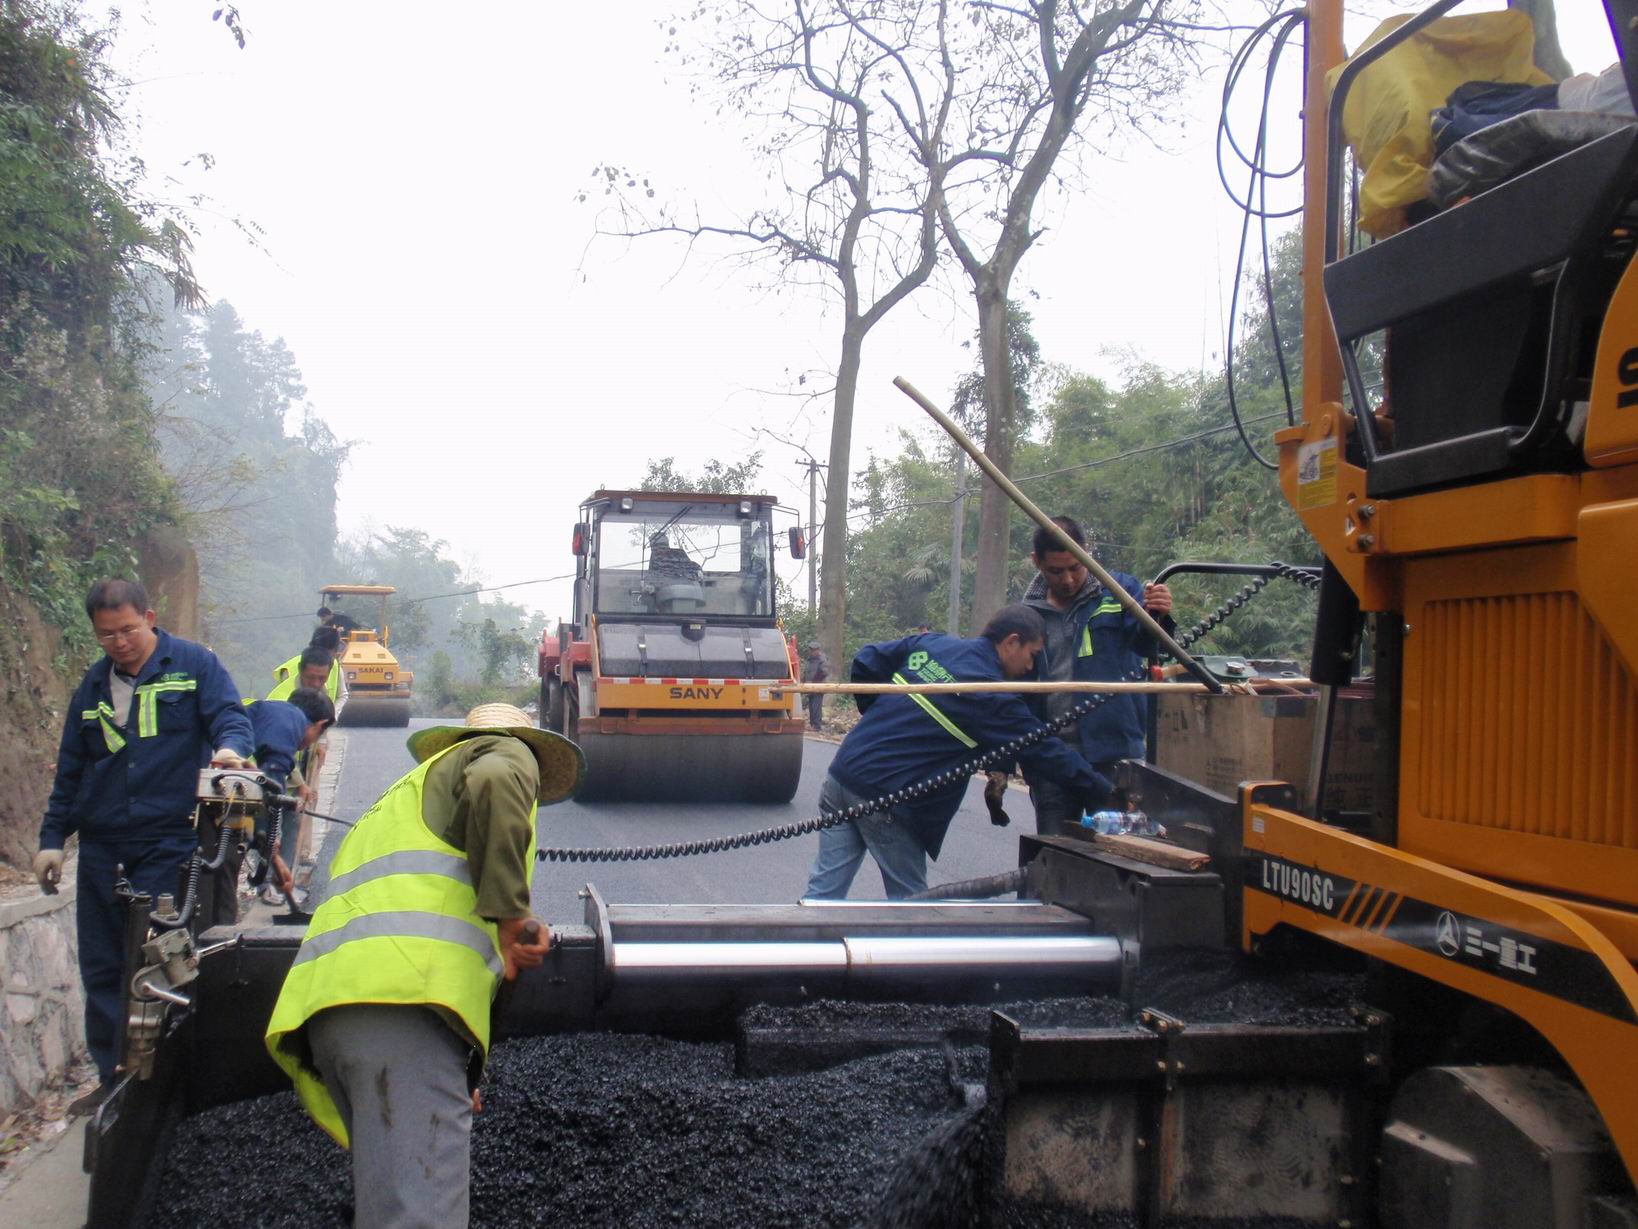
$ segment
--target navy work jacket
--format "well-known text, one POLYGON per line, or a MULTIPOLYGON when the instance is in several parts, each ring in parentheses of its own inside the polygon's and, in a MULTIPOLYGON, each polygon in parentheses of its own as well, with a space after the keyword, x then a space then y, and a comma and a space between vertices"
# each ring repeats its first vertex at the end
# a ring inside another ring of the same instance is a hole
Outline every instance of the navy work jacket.
MULTIPOLYGON (((1070 609, 1075 657, 1072 676, 1075 681, 1118 682, 1141 678, 1153 636, 1096 580, 1089 577, 1070 609)), ((1146 751, 1147 697, 1141 693, 1114 694, 1079 719, 1075 744, 1088 762, 1099 763, 1128 758, 1143 759, 1146 751)), ((1044 579, 1038 574, 1025 596, 1025 603, 1054 617, 1044 579)), ((1136 577, 1120 571, 1110 575, 1141 604, 1145 586, 1136 577)), ((1046 709, 1044 697, 1033 697, 1032 709, 1044 717, 1046 709)), ((1169 633, 1176 626, 1169 615, 1156 619, 1169 633)), ((1046 663, 1039 657, 1033 678, 1038 678, 1046 663)), ((1091 697, 1082 693, 1075 695, 1077 704, 1091 697)))
MULTIPOLYGON (((858 695, 862 718, 846 737, 830 766, 830 774, 853 793, 872 799, 917 785, 952 769, 982 751, 994 749, 1040 729, 1041 723, 1018 694, 986 693, 916 695, 858 695)), ((960 681, 1004 681, 1004 674, 993 644, 983 638, 959 639, 938 632, 865 646, 854 659, 850 677, 857 683, 930 683, 960 681)), ((1050 738, 1017 754, 1030 774, 1092 796, 1108 793, 1109 783, 1062 741, 1050 738)), ((890 808, 892 815, 908 823, 932 858, 937 859, 945 833, 966 791, 970 774, 961 774, 955 781, 914 802, 890 808)))
POLYGON ((69 704, 59 749, 56 777, 41 827, 41 849, 60 849, 69 835, 78 831, 84 839, 161 840, 190 835, 199 771, 217 748, 249 757, 252 751, 252 727, 230 675, 210 650, 160 630, 154 651, 138 675, 127 721, 122 727, 114 723, 110 682, 113 662, 106 656, 90 668, 69 704))
POLYGON ((305 713, 289 702, 278 700, 259 700, 245 705, 254 729, 254 758, 259 771, 272 780, 281 792, 300 751, 300 745, 310 723, 305 713))

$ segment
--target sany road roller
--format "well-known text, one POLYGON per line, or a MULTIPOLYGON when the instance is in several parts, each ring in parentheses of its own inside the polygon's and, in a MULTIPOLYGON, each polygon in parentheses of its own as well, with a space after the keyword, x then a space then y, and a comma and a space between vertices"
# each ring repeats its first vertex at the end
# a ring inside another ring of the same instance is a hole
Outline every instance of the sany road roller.
POLYGON ((393 586, 369 585, 330 585, 321 590, 322 602, 336 612, 336 624, 342 635, 341 667, 348 694, 337 722, 343 726, 407 726, 411 708, 413 673, 403 669, 389 647, 390 632, 386 616, 387 599, 396 591, 393 586), (343 604, 342 598, 366 598, 374 601, 343 604))
MULTIPOLYGON (((774 613, 774 498, 756 495, 604 490, 587 498, 572 535, 576 566, 572 619, 546 635, 540 648, 540 724, 574 739, 586 754, 588 772, 581 799, 633 798, 789 802, 801 772, 803 727, 794 693, 779 691, 797 678, 797 655, 774 613)), ((788 532, 788 549, 799 559, 806 549, 799 528, 788 532)))

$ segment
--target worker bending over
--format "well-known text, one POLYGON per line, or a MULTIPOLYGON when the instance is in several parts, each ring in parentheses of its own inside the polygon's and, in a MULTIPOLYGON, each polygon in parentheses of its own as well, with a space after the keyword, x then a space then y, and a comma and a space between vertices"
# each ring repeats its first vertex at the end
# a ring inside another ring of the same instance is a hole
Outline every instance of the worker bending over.
POLYGON ((142 584, 114 578, 94 584, 84 606, 105 656, 90 667, 68 705, 58 753, 55 781, 42 824, 34 871, 44 891, 55 894, 62 871, 66 838, 79 834, 76 910, 78 960, 85 994, 85 1040, 100 1077, 99 1087, 73 1103, 73 1112, 90 1112, 113 1087, 124 998, 121 978, 126 920, 113 892, 120 872, 136 891, 153 897, 180 892, 181 873, 199 842, 193 826, 199 770, 207 765, 244 767, 252 750, 252 728, 232 679, 210 650, 159 629, 142 584))
POLYGON ((486 704, 471 710, 464 725, 418 730, 407 743, 419 766, 390 787, 344 839, 330 866, 330 895, 316 911, 282 988, 267 1030, 266 1045, 316 1122, 353 1153, 356 1229, 454 1229, 468 1224, 471 1120, 475 1090, 489 1049, 492 1000, 501 980, 542 962, 548 947, 547 928, 531 917, 529 885, 535 861, 537 804, 558 802, 574 794, 585 772, 584 758, 572 741, 533 727, 524 713, 508 704, 486 704))
MULTIPOLYGON (((346 690, 337 656, 340 646, 339 634, 332 627, 321 624, 302 653, 283 664, 274 672, 281 679, 268 694, 267 700, 287 700, 298 687, 322 691, 333 704, 332 725, 346 702, 346 690)), ((316 801, 319 779, 327 758, 328 738, 322 738, 299 753, 290 778, 291 792, 303 800, 296 813, 289 816, 282 835, 282 858, 292 872, 296 870, 302 852, 307 847, 310 828, 309 812, 316 801)), ((276 886, 270 883, 263 891, 263 901, 273 904, 279 903, 276 886)))
MULTIPOLYGON (((258 771, 270 781, 275 792, 289 793, 301 779, 297 763, 302 754, 313 747, 335 719, 335 709, 328 696, 316 688, 300 687, 291 692, 288 700, 253 701, 247 706, 254 730, 254 759, 258 771)), ((297 847, 298 816, 287 810, 282 823, 280 847, 268 852, 273 871, 268 887, 289 896, 293 894, 293 852, 297 847)), ((230 883, 237 883, 236 867, 230 883)))
MULTIPOLYGON (((839 747, 820 795, 821 812, 830 814, 919 785, 953 769, 976 754, 1002 746, 1040 729, 1041 723, 1016 693, 858 694, 861 719, 839 747)), ((947 828, 967 791, 968 775, 964 775, 916 800, 890 805, 861 818, 824 829, 805 895, 813 900, 845 898, 866 850, 877 860, 888 898, 899 899, 926 889, 926 859, 938 857, 947 828)), ((939 633, 918 634, 897 641, 864 646, 853 662, 851 680, 868 683, 941 683, 1017 679, 1031 672, 1045 635, 1041 616, 1024 605, 1010 605, 996 614, 977 639, 960 639, 939 633)), ((1016 752, 1027 770, 1096 805, 1108 795, 1110 783, 1061 741, 1051 739, 1016 752)))
MULTIPOLYGON (((1152 644, 1152 634, 1044 527, 1034 531, 1033 560, 1039 574, 1025 595, 1025 603, 1042 617, 1046 630, 1045 647, 1038 660, 1037 674, 1041 680, 1119 682, 1140 674, 1152 644)), ((1115 761, 1145 756, 1147 697, 1140 694, 1113 694, 1081 717, 1062 737, 1105 777, 1113 777, 1115 761)), ((1084 809, 1080 798, 1051 779, 1042 779, 1025 768, 1040 835, 1060 835, 1079 824, 1084 809)), ((1165 584, 1143 584, 1131 575, 1116 571, 1111 576, 1169 632, 1174 630, 1171 593, 1165 584)), ((1044 721, 1060 717, 1089 697, 1083 694, 1064 692, 1033 697, 1031 707, 1044 721)), ((1078 546, 1087 545, 1083 528, 1071 517, 1052 518, 1078 546)), ((1005 785, 992 774, 988 795, 992 797, 1005 785)))

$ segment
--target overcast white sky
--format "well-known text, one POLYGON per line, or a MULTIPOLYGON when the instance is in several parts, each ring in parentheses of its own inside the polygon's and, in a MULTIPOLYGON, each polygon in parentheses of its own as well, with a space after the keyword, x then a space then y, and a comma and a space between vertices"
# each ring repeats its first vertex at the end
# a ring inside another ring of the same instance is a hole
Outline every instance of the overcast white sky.
MULTIPOLYGON (((119 53, 132 79, 140 150, 169 200, 203 189, 215 203, 191 215, 197 231, 196 268, 211 295, 231 300, 252 328, 287 340, 304 374, 313 406, 341 437, 358 441, 341 488, 344 532, 401 524, 430 531, 490 585, 570 571, 569 534, 579 500, 599 485, 635 484, 650 457, 674 456, 683 469, 764 449, 763 488, 806 509, 796 452, 752 438, 756 426, 787 427, 798 404, 780 395, 796 372, 830 367, 835 326, 811 297, 762 291, 743 273, 658 239, 629 246, 592 238, 597 210, 573 200, 600 161, 639 167, 721 215, 760 173, 732 123, 689 103, 686 83, 662 57, 659 20, 675 4, 529 3, 466 7, 241 0, 249 46, 238 51, 205 2, 157 0, 126 15, 119 53), (180 165, 201 150, 216 158, 207 174, 180 165), (228 222, 233 216, 255 224, 260 250, 228 222)), ((1181 103, 1164 151, 1137 144, 1094 166, 1088 191, 1045 212, 1050 231, 1026 258, 1017 285, 1047 359, 1111 375, 1123 350, 1180 370, 1216 365, 1240 221, 1217 184, 1211 149, 1222 71, 1217 65, 1181 103)), ((889 383, 900 373, 939 401, 973 363, 971 309, 959 293, 927 292, 871 334, 855 422, 854 468, 923 418, 889 383)), ((1573 65, 1595 71, 1613 58, 1600 3, 1563 0, 1560 32, 1573 65)), ((568 613, 567 583, 516 589, 507 595, 553 615, 568 613)), ((822 458, 828 446, 828 406, 813 406, 795 432, 822 458)), ((1276 107, 1286 134, 1295 134, 1298 97, 1288 91, 1276 107)), ((1375 23, 1350 26, 1350 46, 1375 23)))

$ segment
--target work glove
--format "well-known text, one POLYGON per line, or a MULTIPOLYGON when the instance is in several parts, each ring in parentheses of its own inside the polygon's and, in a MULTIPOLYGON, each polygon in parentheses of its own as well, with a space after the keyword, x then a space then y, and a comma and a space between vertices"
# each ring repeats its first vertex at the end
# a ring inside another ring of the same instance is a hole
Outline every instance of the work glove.
POLYGON ((245 769, 253 766, 252 761, 227 748, 217 749, 212 756, 210 763, 211 767, 234 769, 245 769))
POLYGON ((988 772, 984 794, 984 800, 990 815, 991 823, 998 827, 1010 826, 1010 818, 1003 808, 1003 802, 1008 782, 1008 774, 1001 772, 988 772))
POLYGON ((43 892, 48 895, 57 895, 64 861, 64 853, 61 849, 51 850, 42 849, 35 856, 32 869, 43 892))

